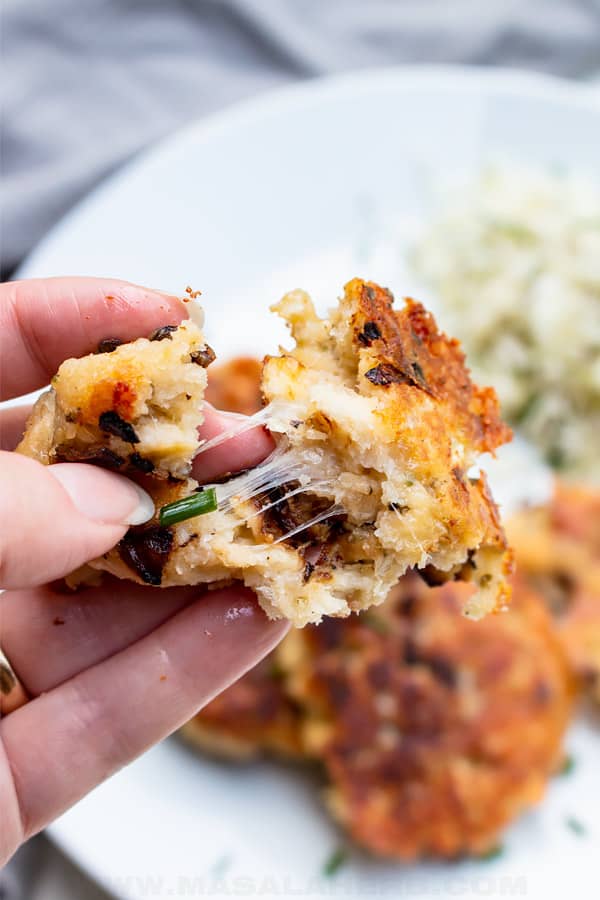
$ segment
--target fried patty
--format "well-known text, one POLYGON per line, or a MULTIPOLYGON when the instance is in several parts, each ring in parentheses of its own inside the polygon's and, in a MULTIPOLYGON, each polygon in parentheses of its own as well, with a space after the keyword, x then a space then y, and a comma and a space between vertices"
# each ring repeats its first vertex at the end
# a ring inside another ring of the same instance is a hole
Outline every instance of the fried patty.
MULTIPOLYGON (((466 613, 474 618, 506 605, 511 557, 484 475, 472 479, 467 473, 482 452, 491 451, 511 435, 500 419, 495 393, 472 384, 458 343, 439 332, 433 318, 412 299, 395 311, 390 291, 359 279, 349 282, 337 307, 323 320, 317 316, 308 295, 298 290, 284 297, 275 309, 290 323, 295 349, 265 360, 261 387, 267 407, 260 415, 276 441, 274 456, 252 471, 217 486, 218 510, 165 528, 156 520, 131 530, 111 552, 90 564, 92 568, 153 585, 218 584, 237 579, 255 590, 263 608, 271 618, 286 617, 299 627, 328 615, 342 616, 383 601, 400 576, 410 567, 426 568, 438 578, 459 578, 472 582, 476 590, 465 600, 466 613)), ((196 448, 199 399, 205 387, 204 367, 215 357, 196 328, 186 322, 178 328, 164 327, 154 337, 63 364, 50 394, 38 403, 20 450, 45 462, 73 459, 101 462, 126 459, 119 471, 131 472, 136 463, 157 507, 190 496, 199 486, 189 473, 196 448)))
POLYGON ((300 726, 300 709, 285 689, 282 670, 278 664, 276 654, 272 654, 259 663, 243 677, 218 696, 182 728, 180 732, 185 739, 202 750, 219 757, 243 760, 267 753, 288 758, 299 758, 303 753, 300 726))
POLYGON ((282 649, 279 662, 290 672, 288 690, 305 711, 303 737, 307 752, 324 761, 331 784, 326 795, 330 811, 358 843, 378 855, 410 860, 425 855, 449 858, 464 854, 481 854, 494 845, 500 833, 518 814, 541 798, 547 781, 561 759, 561 741, 572 710, 568 668, 543 606, 534 594, 522 590, 509 613, 473 624, 461 616, 464 588, 453 583, 433 590, 409 575, 381 608, 344 622, 328 620, 321 627, 292 634, 282 649))
POLYGON ((376 855, 408 860, 424 856, 451 858, 465 854, 482 854, 493 846, 506 826, 542 796, 549 777, 562 760, 562 739, 572 710, 573 684, 566 658, 541 598, 521 584, 509 612, 474 623, 461 616, 465 586, 454 583, 431 589, 413 574, 405 576, 383 605, 344 620, 332 619, 290 634, 262 665, 219 696, 188 727, 188 737, 196 735, 200 746, 223 755, 245 757, 263 752, 303 756, 324 764, 329 784, 325 796, 329 810, 357 843, 376 855))
POLYGON ((517 564, 517 580, 528 584, 541 593, 556 621, 559 635, 565 646, 572 666, 590 695, 600 702, 600 491, 581 485, 571 485, 558 482, 551 502, 545 506, 523 511, 511 518, 507 525, 509 535, 515 549, 517 564))

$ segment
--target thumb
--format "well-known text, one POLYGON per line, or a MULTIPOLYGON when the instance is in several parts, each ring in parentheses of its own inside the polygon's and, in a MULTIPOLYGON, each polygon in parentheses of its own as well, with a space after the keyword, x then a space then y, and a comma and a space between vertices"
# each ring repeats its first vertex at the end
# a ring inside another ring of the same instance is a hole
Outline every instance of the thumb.
POLYGON ((154 506, 148 494, 135 484, 122 476, 85 464, 61 464, 45 467, 38 462, 15 453, 1 452, 0 457, 0 588, 23 588, 38 585, 63 576, 88 561, 106 552, 120 540, 130 525, 140 524, 153 516, 154 506))

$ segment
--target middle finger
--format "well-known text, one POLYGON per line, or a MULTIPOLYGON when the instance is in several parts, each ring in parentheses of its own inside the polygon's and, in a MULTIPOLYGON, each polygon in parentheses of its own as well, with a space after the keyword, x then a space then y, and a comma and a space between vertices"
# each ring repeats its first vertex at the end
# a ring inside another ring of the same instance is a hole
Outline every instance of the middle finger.
POLYGON ((104 660, 142 638, 197 598, 203 591, 197 587, 157 589, 106 577, 102 585, 74 592, 53 585, 30 589, 4 592, 0 597, 1 646, 8 660, 29 694, 33 696, 52 689, 83 670, 104 660))

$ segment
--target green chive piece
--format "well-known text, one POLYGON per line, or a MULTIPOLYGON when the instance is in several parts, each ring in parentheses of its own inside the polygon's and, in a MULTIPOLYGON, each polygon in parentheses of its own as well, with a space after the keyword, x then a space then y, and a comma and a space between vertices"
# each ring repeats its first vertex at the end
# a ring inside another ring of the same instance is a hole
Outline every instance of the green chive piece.
POLYGON ((347 853, 344 848, 340 848, 336 849, 327 860, 323 866, 323 875, 330 877, 334 876, 341 867, 347 861, 347 853))
POLYGON ((557 774, 560 776, 564 775, 568 775, 572 773, 575 767, 575 761, 573 757, 568 754, 565 758, 562 766, 559 770, 557 774))
POLYGON ((579 820, 573 816, 568 816, 565 821, 566 826, 578 837, 582 837, 587 834, 587 830, 583 823, 579 820))
POLYGON ((285 671, 275 659, 269 662, 268 671, 267 673, 269 678, 274 681, 282 681, 285 676, 285 671))
POLYGON ((231 867, 233 862, 232 856, 227 855, 223 855, 216 860, 214 864, 210 868, 210 873, 216 881, 223 878, 231 867))
POLYGON ((505 852, 505 848, 502 844, 498 844, 493 846, 487 851, 477 856, 476 858, 481 861, 491 861, 496 859, 502 856, 505 852))
POLYGON ((191 518, 209 513, 214 511, 218 508, 218 503, 215 488, 211 487, 195 493, 189 496, 166 505, 160 509, 159 516, 159 522, 160 526, 169 526, 191 518))
POLYGON ((361 623, 375 632, 381 635, 388 635, 390 632, 390 628, 388 623, 384 618, 370 610, 369 610, 362 613, 359 618, 361 623))

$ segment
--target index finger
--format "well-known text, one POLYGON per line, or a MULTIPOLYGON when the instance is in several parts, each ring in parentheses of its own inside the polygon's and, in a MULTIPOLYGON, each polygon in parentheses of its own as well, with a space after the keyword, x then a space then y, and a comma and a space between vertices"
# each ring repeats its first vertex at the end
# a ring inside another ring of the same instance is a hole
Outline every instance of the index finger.
POLYGON ((184 303, 175 296, 114 279, 74 277, 11 281, 0 286, 0 400, 24 394, 46 385, 66 358, 79 357, 94 351, 101 340, 111 338, 128 341, 148 334, 161 325, 178 324, 188 316, 184 303))

